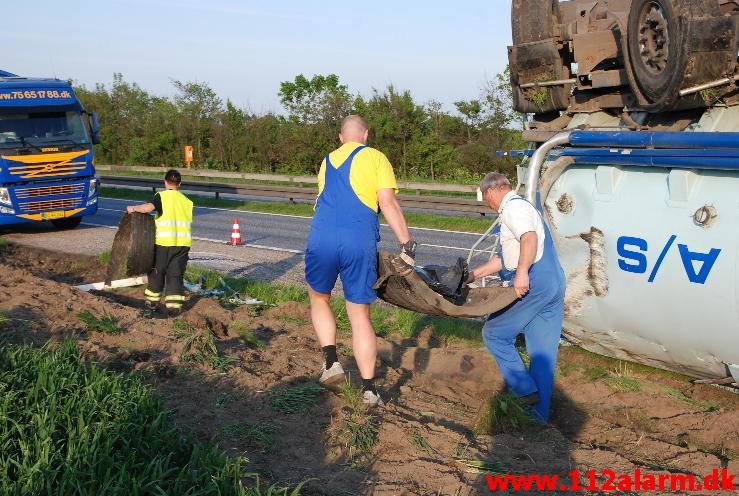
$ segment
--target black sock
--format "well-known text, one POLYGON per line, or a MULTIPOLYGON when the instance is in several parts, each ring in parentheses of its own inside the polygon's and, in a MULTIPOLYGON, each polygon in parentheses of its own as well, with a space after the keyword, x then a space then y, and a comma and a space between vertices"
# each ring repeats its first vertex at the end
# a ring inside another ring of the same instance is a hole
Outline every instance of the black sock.
POLYGON ((328 370, 334 363, 338 361, 336 347, 336 345, 330 345, 322 347, 324 355, 325 361, 325 366, 328 370))
POLYGON ((370 379, 362 379, 363 387, 363 391, 369 391, 375 394, 377 394, 374 384, 374 378, 370 379))

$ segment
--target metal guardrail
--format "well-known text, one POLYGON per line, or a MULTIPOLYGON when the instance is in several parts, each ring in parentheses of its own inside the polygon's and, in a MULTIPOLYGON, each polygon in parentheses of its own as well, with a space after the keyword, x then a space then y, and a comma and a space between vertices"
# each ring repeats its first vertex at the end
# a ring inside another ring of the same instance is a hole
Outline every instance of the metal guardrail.
MULTIPOLYGON (((318 179, 314 176, 300 176, 227 172, 208 169, 196 169, 178 168, 177 170, 184 176, 230 179, 237 179, 261 181, 283 182, 303 184, 316 184, 318 179)), ((427 183, 408 181, 398 181, 398 188, 416 190, 417 195, 422 191, 430 191, 472 193, 477 193, 477 186, 445 184, 427 183)), ((109 165, 95 165, 97 171, 155 173, 164 174, 170 168, 109 165)))
MULTIPOLYGON (((212 182, 183 180, 181 188, 183 191, 213 193, 218 198, 223 194, 278 198, 282 198, 292 202, 297 199, 304 200, 315 200, 317 193, 315 188, 263 184, 239 183, 232 184, 212 182)), ((403 207, 439 211, 468 212, 478 213, 485 216, 495 214, 485 203, 472 199, 426 195, 398 195, 399 202, 403 207)), ((104 186, 150 188, 154 191, 162 187, 162 179, 140 177, 103 175, 99 176, 104 186)))

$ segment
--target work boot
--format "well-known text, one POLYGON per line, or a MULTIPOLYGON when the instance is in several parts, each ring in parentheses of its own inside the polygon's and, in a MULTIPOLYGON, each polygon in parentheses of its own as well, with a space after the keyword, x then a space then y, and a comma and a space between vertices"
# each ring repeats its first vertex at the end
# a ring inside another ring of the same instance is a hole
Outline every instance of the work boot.
POLYGON ((381 398, 378 393, 372 391, 366 390, 363 392, 363 396, 362 403, 370 407, 384 406, 384 402, 381 398))
POLYGON ((167 317, 170 318, 175 318, 180 316, 182 312, 182 308, 167 308, 167 317))
POLYGON ((319 384, 328 389, 337 390, 341 388, 346 381, 344 369, 338 361, 336 361, 327 370, 325 363, 322 366, 321 375, 319 379, 319 384))

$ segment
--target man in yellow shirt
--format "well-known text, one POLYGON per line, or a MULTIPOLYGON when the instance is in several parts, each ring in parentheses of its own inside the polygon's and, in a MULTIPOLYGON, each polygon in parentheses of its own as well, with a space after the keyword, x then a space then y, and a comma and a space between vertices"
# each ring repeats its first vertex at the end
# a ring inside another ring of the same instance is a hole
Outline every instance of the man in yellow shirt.
POLYGON ((377 150, 367 147, 368 129, 366 122, 360 116, 350 115, 343 120, 339 137, 342 146, 327 156, 322 164, 318 177, 319 194, 306 248, 305 271, 311 302, 311 318, 325 358, 319 383, 327 387, 337 387, 345 381, 345 375, 336 353, 336 320, 329 303, 332 290, 339 274, 342 282, 348 315, 352 326, 354 355, 363 381, 363 401, 372 407, 383 403, 374 386, 376 353, 376 335, 370 320, 370 305, 377 297, 372 287, 377 279, 377 243, 380 239, 379 231, 378 210, 382 211, 401 245, 401 257, 411 265, 415 257, 416 242, 412 240, 401 209, 396 198, 397 186, 392 167, 385 155, 377 150))

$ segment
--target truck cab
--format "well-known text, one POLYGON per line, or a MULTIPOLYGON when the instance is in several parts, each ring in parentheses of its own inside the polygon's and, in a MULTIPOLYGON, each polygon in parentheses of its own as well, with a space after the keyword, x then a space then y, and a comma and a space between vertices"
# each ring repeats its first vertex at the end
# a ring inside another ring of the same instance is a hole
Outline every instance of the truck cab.
POLYGON ((85 111, 75 94, 69 82, 53 79, 26 78, 0 71, 0 226, 4 226, 32 222, 50 221, 57 228, 65 229, 77 227, 83 216, 95 214, 97 209, 99 182, 95 177, 93 145, 99 142, 96 116, 85 111))

